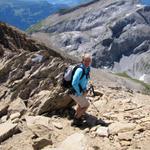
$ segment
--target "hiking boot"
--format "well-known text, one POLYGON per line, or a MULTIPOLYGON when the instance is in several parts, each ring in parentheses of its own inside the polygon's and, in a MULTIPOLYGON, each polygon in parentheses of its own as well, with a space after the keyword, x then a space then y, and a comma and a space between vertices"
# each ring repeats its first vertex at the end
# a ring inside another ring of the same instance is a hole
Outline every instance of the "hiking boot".
POLYGON ((68 109, 68 113, 67 118, 70 120, 75 118, 75 113, 76 113, 74 109, 68 109))
POLYGON ((74 126, 79 127, 83 125, 83 120, 80 118, 74 118, 72 124, 71 122, 71 126, 74 126))

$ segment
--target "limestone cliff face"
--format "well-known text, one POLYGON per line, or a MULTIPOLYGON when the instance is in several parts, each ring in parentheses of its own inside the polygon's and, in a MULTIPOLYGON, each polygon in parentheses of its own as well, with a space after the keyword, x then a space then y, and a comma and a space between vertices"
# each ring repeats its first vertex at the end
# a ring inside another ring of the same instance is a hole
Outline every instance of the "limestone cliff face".
MULTIPOLYGON (((21 52, 21 50, 23 50, 31 52, 35 52, 39 50, 48 50, 48 48, 43 44, 41 44, 37 42, 28 36, 23 32, 22 32, 16 28, 14 27, 12 27, 2 22, 0 22, 0 45, 4 52, 5 48, 7 50, 6 52, 7 54, 7 51, 14 52, 21 52)), ((61 56, 55 52, 53 51, 55 50, 52 50, 50 51, 53 56, 61 56)))
POLYGON ((34 32, 31 35, 39 39, 44 39, 45 43, 49 44, 53 44, 54 47, 60 48, 69 53, 73 55, 79 55, 84 52, 90 52, 93 56, 93 67, 109 67, 118 72, 126 72, 133 77, 137 78, 139 79, 144 73, 148 79, 149 73, 147 67, 143 70, 136 69, 137 64, 140 67, 149 65, 147 58, 144 63, 145 64, 141 63, 141 57, 149 55, 150 25, 150 6, 144 6, 139 4, 138 0, 118 0, 108 1, 101 0, 94 3, 70 12, 63 14, 58 14, 50 16, 42 22, 41 28, 37 29, 35 28, 34 32), (130 59, 130 57, 134 57, 134 59, 130 59))
POLYGON ((62 74, 66 65, 68 64, 69 60, 68 60, 55 51, 47 47, 43 44, 36 41, 30 38, 23 33, 16 29, 3 23, 0 23, 0 86, 1 90, 0 91, 0 97, 2 101, 12 103, 10 102, 19 98, 23 102, 24 102, 27 107, 31 109, 31 112, 34 112, 35 114, 39 114, 66 106, 70 102, 69 100, 64 102, 59 100, 61 94, 61 99, 63 96, 63 90, 60 85, 62 74), (35 102, 38 109, 34 110, 35 108, 35 102), (58 103, 55 102, 56 98, 58 101, 58 103))

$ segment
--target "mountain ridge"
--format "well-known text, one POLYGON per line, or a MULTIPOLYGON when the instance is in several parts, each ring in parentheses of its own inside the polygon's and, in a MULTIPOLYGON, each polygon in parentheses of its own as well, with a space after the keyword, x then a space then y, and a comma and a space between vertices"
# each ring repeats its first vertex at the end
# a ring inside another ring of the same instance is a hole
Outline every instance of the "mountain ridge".
POLYGON ((143 52, 143 43, 149 43, 149 34, 150 30, 149 21, 149 16, 150 6, 141 5, 138 0, 133 0, 131 1, 127 0, 121 1, 115 0, 113 1, 99 1, 87 6, 83 8, 80 8, 69 13, 68 14, 60 15, 57 14, 50 16, 42 22, 39 28, 33 26, 34 32, 30 32, 34 37, 42 40, 43 36, 46 42, 53 44, 53 46, 58 48, 61 47, 64 51, 69 53, 73 55, 82 55, 82 53, 87 52, 91 53, 93 57, 93 67, 111 68, 115 71, 119 72, 120 71, 125 72, 134 78, 138 79, 144 74, 146 74, 144 81, 145 82, 149 83, 149 72, 145 67, 145 71, 136 69, 136 64, 139 65, 144 66, 148 65, 148 58, 144 64, 140 63, 141 58, 139 53, 148 54, 149 49, 149 45, 143 52), (130 62, 130 65, 128 65, 129 59, 125 62, 127 67, 119 65, 124 61, 124 56, 128 57, 131 55, 135 55, 134 60, 130 62), (139 64, 136 60, 137 56, 139 59, 139 64))

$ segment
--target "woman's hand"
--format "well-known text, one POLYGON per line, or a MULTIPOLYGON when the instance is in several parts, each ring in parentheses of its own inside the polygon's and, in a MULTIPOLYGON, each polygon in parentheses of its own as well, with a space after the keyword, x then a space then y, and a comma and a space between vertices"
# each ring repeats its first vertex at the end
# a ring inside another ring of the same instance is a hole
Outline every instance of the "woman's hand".
POLYGON ((88 92, 87 90, 83 92, 83 96, 87 96, 88 92))

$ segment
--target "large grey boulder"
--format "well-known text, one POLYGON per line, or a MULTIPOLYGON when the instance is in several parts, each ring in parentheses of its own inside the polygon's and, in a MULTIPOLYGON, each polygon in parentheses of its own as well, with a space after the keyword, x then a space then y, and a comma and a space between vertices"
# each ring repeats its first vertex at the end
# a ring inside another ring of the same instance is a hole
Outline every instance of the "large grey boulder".
POLYGON ((48 112, 49 112, 63 108, 67 107, 72 106, 73 103, 71 97, 70 98, 68 94, 63 93, 61 86, 60 88, 56 88, 55 91, 48 91, 44 90, 42 91, 38 94, 30 99, 29 98, 29 103, 31 102, 31 104, 29 104, 29 106, 30 110, 35 114, 42 114, 48 112))

